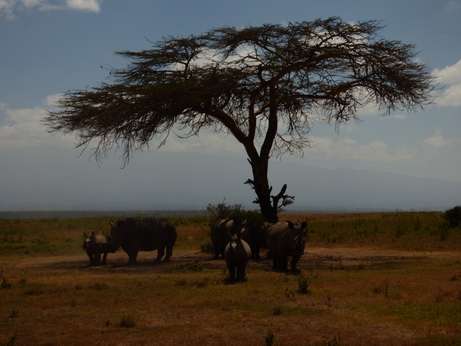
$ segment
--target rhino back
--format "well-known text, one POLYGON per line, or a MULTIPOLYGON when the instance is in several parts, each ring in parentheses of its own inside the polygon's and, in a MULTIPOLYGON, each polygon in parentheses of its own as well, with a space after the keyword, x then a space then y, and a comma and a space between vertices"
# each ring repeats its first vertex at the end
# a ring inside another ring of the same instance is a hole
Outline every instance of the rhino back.
POLYGON ((272 225, 268 228, 266 236, 266 240, 267 246, 270 252, 274 253, 278 253, 282 250, 289 250, 290 246, 290 240, 291 236, 289 227, 286 222, 279 222, 272 225))
POLYGON ((129 219, 119 220, 117 223, 117 229, 112 234, 113 237, 120 237, 122 247, 136 247, 142 251, 150 251, 158 249, 158 248, 166 245, 169 241, 174 243, 176 239, 176 231, 175 227, 165 220, 161 220, 150 218, 146 218, 144 219, 129 219))

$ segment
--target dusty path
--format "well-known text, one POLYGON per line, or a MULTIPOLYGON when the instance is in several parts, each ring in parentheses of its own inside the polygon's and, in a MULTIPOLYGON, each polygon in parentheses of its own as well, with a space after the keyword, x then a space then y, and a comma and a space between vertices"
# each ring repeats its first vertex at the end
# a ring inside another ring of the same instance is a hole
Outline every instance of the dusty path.
MULTIPOLYGON (((114 254, 109 254, 106 266, 88 267, 88 258, 84 252, 80 255, 64 256, 29 257, 22 256, 14 259, 10 258, 0 258, 0 268, 12 268, 23 270, 73 270, 80 270, 85 269, 111 272, 128 270, 137 272, 148 271, 165 271, 172 267, 186 266, 197 262, 205 269, 224 269, 226 264, 221 260, 214 260, 212 254, 191 250, 175 250, 170 262, 154 263, 153 259, 156 252, 140 252, 138 258, 138 266, 127 266, 127 255, 120 250, 114 254)), ((390 264, 425 258, 433 258, 461 260, 461 253, 454 251, 403 251, 362 247, 314 247, 309 249, 301 259, 298 266, 302 269, 325 267, 340 267, 344 269, 360 266, 370 266, 382 263, 390 264)), ((249 267, 253 269, 270 271, 271 261, 263 256, 262 260, 249 262, 249 267)))

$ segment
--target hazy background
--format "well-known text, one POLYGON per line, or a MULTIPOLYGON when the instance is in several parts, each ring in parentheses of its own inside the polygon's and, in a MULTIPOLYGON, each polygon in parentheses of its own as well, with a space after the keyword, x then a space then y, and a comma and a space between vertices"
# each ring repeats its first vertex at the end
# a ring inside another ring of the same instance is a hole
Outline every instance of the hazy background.
POLYGON ((254 192, 243 182, 252 175, 243 149, 233 138, 204 132, 199 137, 186 140, 170 137, 165 147, 158 150, 154 141, 149 151, 137 153, 125 168, 116 151, 99 165, 90 158, 91 150, 82 154, 74 148, 75 138, 49 135, 41 121, 60 94, 69 90, 91 88, 108 79, 108 67, 125 67, 126 61, 114 55, 115 51, 148 49, 151 43, 167 36, 187 36, 223 26, 256 26, 266 23, 283 23, 338 16, 350 22, 374 19, 382 20, 385 27, 381 34, 386 39, 416 44, 419 59, 437 76, 439 85, 433 104, 414 114, 398 113, 382 118, 371 108, 360 111, 361 123, 352 122, 336 130, 334 125, 318 124, 311 131, 312 148, 306 148, 304 158, 286 156, 271 162, 270 179, 277 192, 284 183, 288 183, 288 193, 297 196, 293 209, 320 209, 443 210, 461 203, 461 43, 461 1, 408 0, 404 1, 342 0, 226 1, 72 0, 0 0, 0 210, 137 209, 202 209, 209 203, 240 203, 253 208, 254 192))

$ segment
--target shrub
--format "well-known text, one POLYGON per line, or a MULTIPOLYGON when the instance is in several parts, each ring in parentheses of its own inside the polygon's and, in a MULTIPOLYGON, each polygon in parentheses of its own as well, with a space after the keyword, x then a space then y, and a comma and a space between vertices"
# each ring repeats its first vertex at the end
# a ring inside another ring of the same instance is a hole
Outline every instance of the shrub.
POLYGON ((128 328, 132 328, 136 326, 136 324, 134 320, 131 316, 127 315, 121 318, 119 325, 119 327, 128 328))
POLYGON ((4 277, 0 285, 1 288, 4 289, 12 288, 12 283, 10 282, 5 278, 4 277))
POLYGON ((275 335, 271 330, 267 330, 267 331, 264 336, 265 341, 265 345, 268 346, 269 346, 273 345, 275 337, 275 335))
POLYGON ((458 227, 461 223, 461 206, 456 206, 446 211, 443 216, 445 220, 449 225, 452 228, 458 227))
POLYGON ((259 210, 245 210, 241 204, 227 205, 224 201, 216 205, 210 204, 209 203, 206 209, 206 212, 210 218, 210 225, 215 224, 218 220, 228 218, 235 218, 241 220, 246 220, 247 224, 250 225, 263 220, 259 210))
POLYGON ((273 317, 274 316, 278 316, 282 314, 282 310, 281 307, 278 306, 274 308, 272 312, 273 317))
POLYGON ((302 275, 300 275, 298 281, 299 288, 298 292, 302 294, 308 294, 309 292, 309 286, 311 281, 311 277, 306 277, 302 275))

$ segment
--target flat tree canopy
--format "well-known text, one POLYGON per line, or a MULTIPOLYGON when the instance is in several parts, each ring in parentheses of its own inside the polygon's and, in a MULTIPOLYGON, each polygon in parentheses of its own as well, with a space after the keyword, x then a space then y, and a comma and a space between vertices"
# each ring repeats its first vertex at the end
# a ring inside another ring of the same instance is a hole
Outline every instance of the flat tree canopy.
POLYGON ((152 48, 138 52, 124 51, 116 53, 130 60, 127 67, 110 71, 111 83, 103 83, 89 90, 70 91, 61 99, 58 111, 50 111, 45 121, 51 132, 76 133, 79 139, 77 147, 85 149, 90 147, 96 159, 100 160, 113 148, 122 150, 125 163, 129 161, 134 151, 148 146, 156 138, 159 146, 163 145, 172 131, 185 137, 196 135, 202 130, 231 134, 244 146, 254 176, 246 182, 255 190, 264 220, 273 222, 277 220, 277 210, 293 201, 293 197, 286 194, 286 185, 274 196, 268 180, 268 165, 270 157, 288 154, 302 155, 303 151, 309 144, 308 133, 313 122, 319 121, 341 123, 357 118, 357 110, 368 104, 375 104, 383 115, 398 110, 415 111, 429 103, 433 80, 427 68, 415 59, 414 46, 397 41, 388 41, 377 36, 383 26, 375 20, 349 24, 335 17, 306 22, 243 28, 226 27, 214 29, 201 35, 192 35, 188 37, 169 37, 152 44, 152 48))

